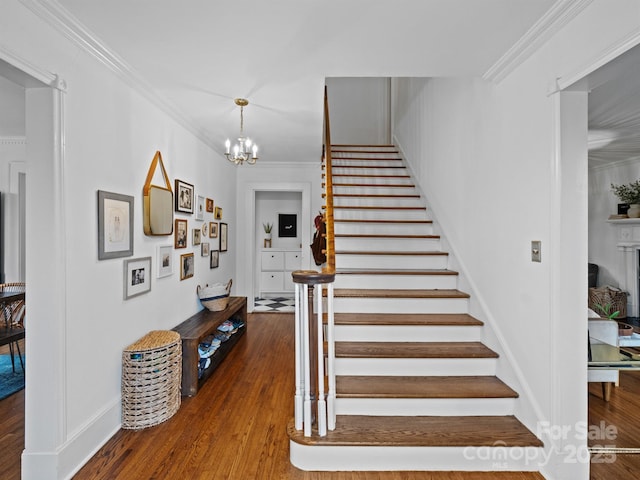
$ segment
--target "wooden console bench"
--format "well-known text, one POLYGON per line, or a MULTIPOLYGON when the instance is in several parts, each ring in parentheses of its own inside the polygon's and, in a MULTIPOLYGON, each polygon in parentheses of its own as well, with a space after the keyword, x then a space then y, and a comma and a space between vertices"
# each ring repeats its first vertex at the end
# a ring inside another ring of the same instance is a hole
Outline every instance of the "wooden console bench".
POLYGON ((202 385, 211 375, 245 333, 247 326, 247 297, 230 297, 227 307, 224 311, 214 312, 204 309, 172 329, 179 333, 182 341, 182 396, 195 396, 202 385), (204 372, 202 377, 198 380, 198 365, 199 361, 198 346, 206 337, 217 332, 217 327, 227 320, 240 320, 244 325, 225 342, 224 341, 211 357, 211 364, 204 372))

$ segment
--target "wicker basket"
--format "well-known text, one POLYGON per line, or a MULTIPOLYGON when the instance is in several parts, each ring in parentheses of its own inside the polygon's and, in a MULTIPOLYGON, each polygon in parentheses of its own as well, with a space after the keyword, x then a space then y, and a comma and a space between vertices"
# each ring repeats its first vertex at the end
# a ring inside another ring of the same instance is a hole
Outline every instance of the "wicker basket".
POLYGON ((230 290, 232 285, 232 278, 226 285, 220 283, 209 286, 202 287, 198 286, 197 291, 200 301, 204 307, 211 311, 221 311, 226 309, 229 299, 230 290))
POLYGON ((588 301, 589 301, 588 306, 601 316, 605 317, 607 315, 597 305, 604 306, 610 304, 609 312, 612 313, 616 311, 620 312, 616 319, 622 319, 627 317, 627 293, 622 291, 605 286, 606 287, 589 288, 588 301))
POLYGON ((182 355, 182 347, 180 335, 173 331, 152 331, 122 351, 122 429, 140 429, 156 425, 170 419, 178 410, 181 403, 182 355))

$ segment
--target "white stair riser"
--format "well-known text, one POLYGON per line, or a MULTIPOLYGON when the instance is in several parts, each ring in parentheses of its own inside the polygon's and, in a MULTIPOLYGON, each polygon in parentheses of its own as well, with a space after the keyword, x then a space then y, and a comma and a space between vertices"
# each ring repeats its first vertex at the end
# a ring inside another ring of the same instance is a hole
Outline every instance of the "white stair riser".
POLYGON ((404 398, 336 398, 336 415, 404 416, 492 416, 513 415, 514 407, 514 398, 508 398, 404 398))
POLYGON ((368 189, 372 189, 372 193, 380 193, 381 188, 389 189, 393 192, 404 193, 413 193, 415 190, 415 184, 411 178, 406 176, 394 177, 389 176, 381 177, 368 177, 356 174, 345 177, 338 175, 333 175, 333 192, 343 191, 341 193, 350 193, 351 189, 360 189, 364 188, 368 189), (353 185, 354 183, 359 185, 353 185), (376 185, 374 188, 372 185, 376 185))
POLYGON ((495 375, 496 367, 496 358, 367 358, 340 358, 335 360, 336 375, 404 375, 443 376, 484 375, 495 375))
POLYGON ((407 175, 408 173, 407 168, 357 168, 334 166, 332 169, 332 174, 347 175, 351 176, 366 175, 407 175))
POLYGON ((394 167, 403 166, 403 162, 396 159, 397 157, 388 156, 372 157, 366 157, 368 159, 363 160, 364 157, 354 155, 352 158, 339 158, 333 159, 332 165, 332 169, 341 168, 347 168, 352 166, 376 168, 383 167, 394 167))
POLYGON ((290 440, 290 459, 292 464, 299 469, 310 471, 497 471, 537 471, 544 467, 548 459, 548 455, 541 447, 505 447, 499 445, 495 447, 394 447, 336 446, 302 445, 290 440))
MULTIPOLYGON (((414 187, 387 187, 381 182, 371 182, 367 181, 366 183, 378 183, 381 186, 370 187, 338 186, 334 185, 333 190, 334 194, 356 194, 364 196, 367 195, 413 195, 417 193, 414 187)), ((350 183, 365 183, 360 179, 356 180, 351 180, 350 183)), ((403 183, 408 184, 409 182, 392 181, 387 183, 395 183, 393 184, 403 183)), ((345 180, 341 180, 342 183, 348 183, 345 180)), ((334 196, 334 201, 338 198, 334 196)))
POLYGON ((468 299, 464 298, 377 298, 354 298, 336 297, 334 300, 334 311, 337 313, 468 313, 468 299))
POLYGON ((354 288, 377 289, 453 289, 457 288, 457 275, 376 275, 354 274, 337 274, 334 288, 354 288))
POLYGON ((441 250, 441 243, 439 238, 418 238, 360 237, 335 237, 335 246, 336 250, 348 250, 389 251, 437 251, 441 250))
POLYGON ((364 326, 348 325, 336 325, 334 329, 335 341, 394 342, 427 342, 466 341, 481 341, 481 326, 431 326, 409 325, 396 326, 392 325, 368 325, 364 326))
POLYGON ((377 209, 365 210, 355 208, 357 209, 334 209, 334 218, 337 220, 343 219, 360 220, 428 220, 426 209, 412 210, 399 210, 395 209, 391 210, 377 209))
POLYGON ((338 253, 336 256, 336 268, 341 269, 365 269, 369 268, 384 269, 446 269, 448 265, 448 255, 384 255, 352 254, 338 253))
POLYGON ((412 197, 403 197, 399 196, 393 197, 385 197, 381 196, 377 197, 352 197, 334 196, 334 207, 341 206, 365 206, 408 207, 421 207, 422 205, 420 198, 412 197))
POLYGON ((398 235, 413 234, 429 235, 433 234, 433 225, 430 223, 377 223, 337 222, 334 225, 335 233, 340 234, 394 234, 398 235))

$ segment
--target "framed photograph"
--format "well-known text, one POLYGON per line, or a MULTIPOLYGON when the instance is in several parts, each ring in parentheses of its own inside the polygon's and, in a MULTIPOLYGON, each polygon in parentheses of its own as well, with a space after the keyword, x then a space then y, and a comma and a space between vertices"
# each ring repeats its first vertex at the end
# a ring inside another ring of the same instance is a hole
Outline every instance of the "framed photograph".
POLYGON ((188 236, 187 219, 175 219, 174 238, 174 248, 187 248, 187 234, 188 236))
POLYGON ((179 212, 188 213, 193 213, 194 209, 194 186, 181 180, 175 179, 175 211, 179 212))
POLYGON ((279 228, 278 237, 297 237, 297 214, 279 214, 279 228))
POLYGON ((192 241, 194 246, 202 244, 201 243, 201 229, 199 228, 194 228, 193 231, 193 237, 192 241))
POLYGON ((207 198, 206 199, 206 211, 211 213, 214 212, 214 203, 213 199, 207 198))
POLYGON ((107 259, 131 256, 133 255, 133 211, 134 197, 120 194, 103 191, 98 190, 98 259, 103 260, 107 259))
POLYGON ((189 253, 183 254, 180 257, 180 281, 194 276, 194 256, 193 252, 189 253))
POLYGON ((196 206, 196 217, 195 215, 196 220, 203 220, 204 218, 205 202, 205 197, 203 196, 198 195, 197 197, 196 206))
POLYGON ((151 289, 151 257, 145 257, 141 258, 124 260, 124 298, 125 300, 141 294, 148 293, 151 289))
POLYGON ((168 276, 173 274, 173 254, 172 256, 173 248, 170 244, 166 246, 157 246, 157 277, 160 278, 168 276))
POLYGON ((221 207, 215 207, 215 210, 214 217, 216 220, 220 220, 222 219, 223 211, 221 207))
POLYGON ((218 223, 214 222, 209 222, 209 238, 217 238, 218 236, 218 223))
POLYGON ((201 245, 201 256, 205 257, 209 256, 210 250, 210 244, 207 242, 203 242, 201 245))
POLYGON ((220 251, 223 252, 227 251, 228 247, 228 225, 225 223, 220 223, 220 251))
POLYGON ((219 264, 219 251, 217 250, 211 250, 210 253, 210 268, 218 268, 219 264))
POLYGON ((204 222, 201 228, 202 236, 203 238, 207 238, 208 234, 208 223, 206 222, 204 222))

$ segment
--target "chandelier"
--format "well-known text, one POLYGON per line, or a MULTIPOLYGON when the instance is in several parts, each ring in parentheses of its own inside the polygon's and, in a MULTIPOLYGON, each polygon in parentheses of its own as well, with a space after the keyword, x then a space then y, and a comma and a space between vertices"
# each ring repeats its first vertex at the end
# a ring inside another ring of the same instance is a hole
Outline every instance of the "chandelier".
POLYGON ((258 148, 256 144, 252 143, 251 139, 244 136, 243 131, 243 108, 249 104, 248 100, 241 98, 236 98, 234 101, 236 105, 240 106, 240 136, 237 138, 238 142, 231 149, 231 142, 228 138, 225 143, 225 155, 228 160, 237 165, 241 165, 246 162, 251 165, 255 164, 257 159, 257 152, 258 148))

